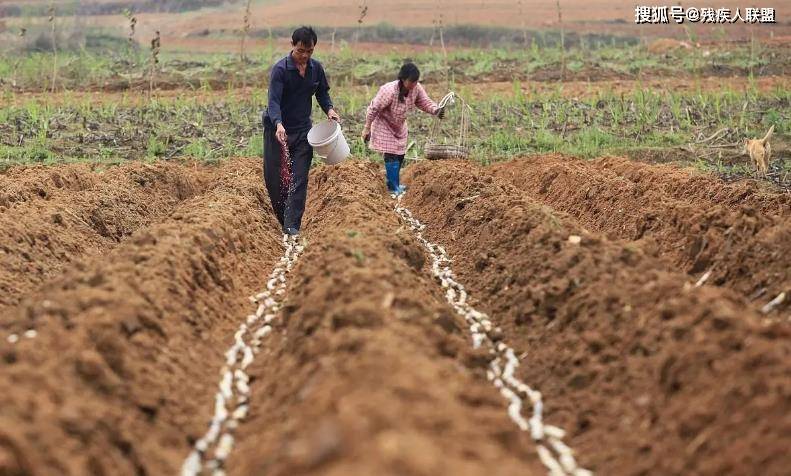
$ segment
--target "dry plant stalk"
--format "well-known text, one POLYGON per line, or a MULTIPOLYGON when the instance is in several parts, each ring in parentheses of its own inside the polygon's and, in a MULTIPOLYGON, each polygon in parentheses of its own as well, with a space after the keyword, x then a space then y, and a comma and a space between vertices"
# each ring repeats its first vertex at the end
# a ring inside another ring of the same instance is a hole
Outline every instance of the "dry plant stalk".
POLYGON ((562 11, 560 3, 560 0, 556 0, 556 4, 558 17, 558 22, 560 30, 561 54, 561 81, 565 80, 566 61, 565 54, 565 33, 563 24, 562 19, 562 11))
POLYGON ((129 27, 130 31, 128 35, 128 45, 131 47, 134 42, 134 37, 136 30, 137 19, 131 11, 128 9, 124 11, 124 16, 128 19, 129 23, 129 27))
MULTIPOLYGON (((447 85, 448 89, 451 89, 451 74, 450 67, 448 63, 448 59, 447 52, 444 41, 443 13, 443 7, 440 1, 438 0, 436 6, 438 13, 438 19, 433 21, 435 30, 438 30, 439 34, 440 44, 442 49, 443 55, 444 70, 446 75, 447 85)), ((432 35, 432 44, 433 42, 433 33, 432 35)))
POLYGON ((252 0, 247 0, 245 12, 243 19, 243 33, 241 41, 240 56, 240 60, 245 63, 246 59, 246 40, 250 30, 251 26, 251 6, 252 0))
MULTIPOLYGON (((21 57, 17 57, 13 64, 12 82, 12 87, 15 88, 17 87, 17 77, 19 65, 21 61, 21 57)), ((24 41, 27 32, 27 28, 20 28, 20 31, 18 35, 20 37, 20 41, 24 41)))
POLYGON ((358 6, 359 14, 357 22, 358 24, 357 35, 356 42, 359 43, 361 32, 362 26, 364 19, 367 15, 368 7, 365 0, 361 0, 360 4, 358 6))
MULTIPOLYGON (((354 40, 356 44, 359 44, 360 39, 361 35, 361 31, 364 19, 367 15, 368 11, 368 7, 366 4, 366 0, 361 0, 358 5, 358 10, 357 29, 355 33, 355 38, 354 40)), ((350 75, 350 86, 354 87, 354 71, 356 70, 357 62, 357 56, 354 56, 354 59, 352 61, 352 69, 350 75)), ((333 40, 334 42, 334 35, 333 40)))
MULTIPOLYGON (((446 60, 447 58, 447 53, 444 42, 443 14, 443 7, 440 0, 438 0, 436 4, 436 8, 439 15, 438 19, 433 21, 434 25, 434 29, 439 31, 439 35, 441 47, 446 60)), ((433 39, 434 33, 432 33, 432 45, 433 43, 433 39)))
MULTIPOLYGON (((133 54, 135 39, 134 41, 134 36, 136 31, 137 19, 134 15, 131 10, 127 9, 124 11, 124 15, 129 22, 129 29, 130 29, 127 40, 127 52, 130 61, 130 65, 136 65, 135 57, 133 54)), ((132 79, 130 75, 128 82, 128 88, 131 89, 132 87, 132 79)))
POLYGON ((754 77, 753 65, 755 64, 756 49, 755 32, 755 24, 753 23, 750 28, 750 55, 749 72, 749 76, 752 81, 754 77))
POLYGON ((438 23, 438 27, 441 47, 445 58, 447 61, 447 53, 444 41, 443 16, 441 12, 439 18, 438 23))
POLYGON ((243 89, 246 89, 246 65, 247 61, 246 54, 246 40, 251 27, 251 6, 252 0, 247 0, 243 22, 243 28, 240 49, 240 72, 242 77, 243 89))
POLYGON ((57 48, 56 35, 55 12, 55 8, 54 3, 50 2, 50 5, 48 9, 48 21, 51 26, 52 45, 53 51, 53 71, 51 83, 51 92, 54 93, 56 89, 57 74, 58 70, 57 61, 57 48))
POLYGON ((153 94, 156 66, 160 63, 158 58, 160 50, 161 44, 161 40, 160 31, 157 29, 154 39, 152 39, 150 48, 151 52, 151 59, 149 75, 149 89, 148 93, 149 99, 150 100, 153 94))

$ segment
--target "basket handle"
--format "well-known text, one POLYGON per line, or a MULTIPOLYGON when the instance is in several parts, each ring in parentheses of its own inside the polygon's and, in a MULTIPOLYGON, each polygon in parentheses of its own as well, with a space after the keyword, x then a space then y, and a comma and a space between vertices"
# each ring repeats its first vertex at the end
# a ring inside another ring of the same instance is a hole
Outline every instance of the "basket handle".
MULTIPOLYGON (((464 100, 453 91, 449 91, 438 103, 438 107, 442 108, 451 105, 455 105, 457 100, 461 103, 461 109, 458 142, 457 146, 466 147, 467 134, 469 125, 469 112, 471 108, 464 100)), ((436 143, 435 139, 438 135, 440 130, 441 122, 440 118, 435 118, 430 128, 428 144, 436 143)))

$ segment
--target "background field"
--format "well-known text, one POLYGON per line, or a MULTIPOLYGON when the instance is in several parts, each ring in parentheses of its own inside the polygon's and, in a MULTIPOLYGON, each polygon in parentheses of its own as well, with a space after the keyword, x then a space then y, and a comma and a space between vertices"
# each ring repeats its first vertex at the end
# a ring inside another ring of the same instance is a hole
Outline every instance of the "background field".
MULTIPOLYGON (((420 65, 425 82, 436 99, 451 89, 467 97, 474 111, 471 143, 475 159, 484 162, 536 152, 564 152, 590 158, 610 152, 650 161, 680 161, 731 179, 750 175, 750 167, 738 146, 743 138, 761 135, 771 124, 775 124, 775 159, 769 180, 788 189, 788 73, 791 51, 784 14, 789 2, 777 2, 777 25, 679 26, 633 25, 633 6, 618 2, 561 2, 562 26, 554 2, 409 2, 391 5, 386 2, 335 3, 252 2, 249 26, 244 34, 244 2, 79 2, 56 2, 55 35, 46 15, 47 2, 22 4, 6 1, 4 25, 7 52, 0 64, 5 103, 0 162, 99 160, 193 156, 213 160, 238 154, 260 154, 259 117, 264 108, 268 67, 288 50, 287 34, 297 22, 316 23, 321 38, 316 55, 326 65, 355 153, 375 158, 356 140, 367 103, 378 85, 391 79, 402 62, 411 59, 420 65), (148 42, 160 30, 161 44, 151 101, 140 102, 140 91, 149 94, 151 56, 148 42), (245 36, 245 61, 240 61, 241 37, 245 36), (130 18, 137 19, 133 35, 129 29, 130 18), (58 58, 53 61, 53 38, 58 58)), ((432 119, 417 114, 413 120, 415 144, 409 154, 420 157, 432 119)), ((445 136, 456 123, 447 120, 445 136)))

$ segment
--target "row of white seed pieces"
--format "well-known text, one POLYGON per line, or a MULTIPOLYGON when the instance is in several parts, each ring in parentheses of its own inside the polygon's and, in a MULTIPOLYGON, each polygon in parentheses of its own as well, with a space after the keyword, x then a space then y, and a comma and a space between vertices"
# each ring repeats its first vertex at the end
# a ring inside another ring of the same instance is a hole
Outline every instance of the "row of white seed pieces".
MULTIPOLYGON (((6 339, 8 343, 12 344, 16 344, 20 340, 20 336, 15 333, 11 333, 6 339)), ((37 331, 33 329, 29 329, 22 334, 22 336, 28 339, 34 339, 37 335, 37 331)))
POLYGON ((296 262, 305 246, 298 244, 296 237, 284 236, 285 253, 273 270, 267 283, 266 290, 250 298, 251 302, 258 305, 256 312, 245 319, 234 336, 234 343, 226 352, 226 362, 221 371, 221 377, 215 399, 215 410, 207 433, 195 443, 194 448, 183 464, 181 472, 183 476, 192 476, 209 473, 215 476, 225 475, 224 465, 234 445, 233 432, 246 417, 249 410, 249 399, 250 395, 249 378, 245 371, 259 351, 262 341, 272 330, 271 324, 279 310, 286 288, 286 276, 296 262), (213 458, 206 460, 210 448, 214 448, 213 458), (246 336, 251 336, 249 344, 244 340, 246 336))
POLYGON ((542 416, 543 407, 542 394, 521 381, 514 375, 519 362, 512 348, 492 337, 493 326, 488 316, 476 310, 467 303, 468 294, 463 285, 456 281, 450 266, 451 260, 442 246, 430 242, 423 237, 424 225, 414 217, 410 211, 400 205, 400 195, 396 203, 395 211, 410 228, 432 259, 432 274, 442 283, 448 303, 469 323, 474 349, 486 342, 493 357, 486 375, 509 402, 508 415, 521 430, 530 432, 536 444, 537 452, 542 462, 548 469, 551 476, 590 476, 592 472, 578 466, 571 449, 562 440, 565 435, 564 431, 557 427, 544 424, 542 416), (533 414, 528 422, 522 415, 523 395, 532 403, 533 414), (504 360, 505 368, 500 366, 504 360))

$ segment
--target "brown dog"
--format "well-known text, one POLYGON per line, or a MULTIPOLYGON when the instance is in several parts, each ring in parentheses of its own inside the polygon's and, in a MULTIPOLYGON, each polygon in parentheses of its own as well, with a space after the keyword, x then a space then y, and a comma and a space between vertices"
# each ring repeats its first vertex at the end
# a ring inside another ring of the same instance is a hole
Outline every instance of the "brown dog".
POLYGON ((743 152, 744 153, 749 155, 759 174, 766 177, 771 156, 771 147, 769 141, 773 133, 774 125, 772 125, 766 134, 762 139, 746 139, 743 152))

